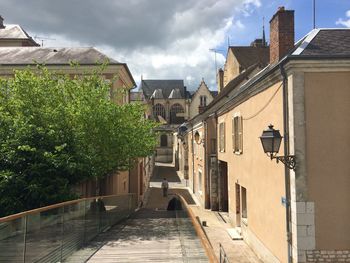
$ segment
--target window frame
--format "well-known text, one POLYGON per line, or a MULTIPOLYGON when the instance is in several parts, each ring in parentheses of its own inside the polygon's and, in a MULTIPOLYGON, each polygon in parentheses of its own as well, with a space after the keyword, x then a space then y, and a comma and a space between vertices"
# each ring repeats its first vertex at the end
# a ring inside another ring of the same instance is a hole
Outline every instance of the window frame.
POLYGON ((225 151, 225 122, 221 122, 220 124, 219 122, 219 152, 224 153, 225 151))
POLYGON ((241 115, 236 113, 233 117, 232 120, 232 149, 235 154, 239 155, 243 153, 243 119, 241 115))

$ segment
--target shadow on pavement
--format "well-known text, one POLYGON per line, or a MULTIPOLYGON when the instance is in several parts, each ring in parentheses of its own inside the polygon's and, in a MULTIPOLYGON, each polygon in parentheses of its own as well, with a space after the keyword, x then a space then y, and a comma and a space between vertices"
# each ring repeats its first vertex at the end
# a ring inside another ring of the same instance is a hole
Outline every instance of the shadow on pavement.
POLYGON ((175 182, 180 183, 181 181, 174 168, 173 167, 159 166, 155 166, 154 171, 154 173, 151 179, 152 182, 161 182, 165 177, 168 181, 169 182, 175 182))

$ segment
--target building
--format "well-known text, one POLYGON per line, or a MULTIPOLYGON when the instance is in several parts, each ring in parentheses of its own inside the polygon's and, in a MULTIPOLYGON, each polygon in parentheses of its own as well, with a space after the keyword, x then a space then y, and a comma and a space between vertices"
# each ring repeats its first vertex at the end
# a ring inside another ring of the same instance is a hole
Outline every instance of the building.
POLYGON ((140 90, 142 93, 145 101, 148 106, 148 110, 147 115, 161 124, 157 131, 160 135, 159 139, 159 143, 156 149, 155 161, 158 162, 172 163, 174 161, 173 154, 173 133, 179 125, 189 119, 189 94, 186 89, 182 80, 141 80, 140 90))
POLYGON ((196 91, 191 95, 191 99, 189 107, 189 118, 191 119, 197 115, 203 112, 205 109, 211 102, 217 94, 217 92, 215 91, 210 91, 207 85, 204 80, 203 78, 202 80, 196 91))
POLYGON ((34 41, 20 25, 4 25, 3 21, 5 20, 0 16, 0 47, 5 47, 16 46, 20 47, 29 46, 39 46, 39 44, 34 41))
POLYGON ((201 203, 205 208, 227 212, 232 224, 261 259, 265 262, 341 262, 350 259, 350 228, 348 227, 350 191, 350 164, 346 161, 350 155, 350 137, 348 132, 350 128, 350 29, 314 29, 298 42, 294 44, 294 11, 285 10, 282 6, 270 20, 270 48, 268 65, 256 63, 241 71, 234 65, 236 72, 241 72, 229 82, 203 113, 188 122, 179 129, 179 151, 184 157, 183 172, 188 174, 191 190, 200 197, 201 203), (264 152, 259 138, 271 123, 276 130, 281 131, 283 137, 280 150, 270 158, 264 152))
MULTIPOLYGON (((135 82, 128 68, 127 64, 119 62, 108 57, 94 48, 53 48, 31 47, 2 47, 0 50, 0 77, 8 77, 12 76, 15 70, 19 70, 27 68, 31 65, 34 69, 37 64, 44 64, 48 69, 59 73, 72 75, 87 74, 101 67, 96 63, 103 63, 109 60, 109 66, 104 69, 102 73, 107 81, 113 81, 111 91, 111 99, 116 103, 120 104, 129 103, 129 92, 119 92, 122 90, 130 90, 136 86, 135 82), (80 67, 72 67, 71 62, 79 63, 80 67), (115 75, 119 77, 114 79, 115 75)), ((83 196, 106 195, 128 193, 132 183, 129 177, 129 170, 123 172, 119 172, 99 181, 89 181, 81 185, 77 190, 83 196)))
MULTIPOLYGON (((248 46, 230 46, 228 49, 224 66, 224 69, 219 69, 217 74, 218 92, 222 91, 223 88, 227 86, 229 82, 254 65, 266 65, 269 60, 269 49, 266 44, 265 37, 261 39, 256 39, 248 46)), ((263 29, 263 31, 263 37, 265 34, 263 29)))

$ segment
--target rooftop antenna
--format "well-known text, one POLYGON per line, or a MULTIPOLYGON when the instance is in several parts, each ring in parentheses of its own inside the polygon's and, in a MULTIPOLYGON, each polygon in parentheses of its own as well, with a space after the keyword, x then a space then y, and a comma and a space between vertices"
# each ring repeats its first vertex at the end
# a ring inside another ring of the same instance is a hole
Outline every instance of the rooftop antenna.
POLYGON ((214 53, 215 63, 215 75, 216 83, 217 85, 217 80, 216 76, 217 70, 217 56, 216 56, 218 52, 219 54, 220 50, 221 52, 224 50, 216 49, 210 49, 208 50, 214 53))
POLYGON ((35 35, 34 38, 36 40, 40 40, 41 42, 41 47, 45 46, 44 45, 44 40, 56 40, 56 39, 45 37, 43 37, 35 35))
POLYGON ((316 27, 316 0, 313 0, 313 29, 317 28, 316 27))
POLYGON ((265 32, 264 23, 265 17, 263 17, 263 33, 262 40, 263 44, 262 42, 263 47, 265 47, 267 43, 266 44, 265 32))
POLYGON ((230 37, 229 36, 227 37, 228 43, 228 49, 230 46, 230 37))

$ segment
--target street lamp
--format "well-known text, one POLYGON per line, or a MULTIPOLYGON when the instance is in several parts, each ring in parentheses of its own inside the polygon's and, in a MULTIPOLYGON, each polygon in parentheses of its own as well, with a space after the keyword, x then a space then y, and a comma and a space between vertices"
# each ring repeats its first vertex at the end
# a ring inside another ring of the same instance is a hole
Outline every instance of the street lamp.
POLYGON ((279 130, 275 130, 271 124, 270 123, 267 130, 264 130, 260 138, 263 148, 264 152, 270 156, 271 160, 275 158, 277 163, 280 161, 290 169, 291 169, 295 170, 296 162, 295 156, 291 155, 285 156, 277 156, 280 146, 282 140, 282 136, 280 134, 279 130))

